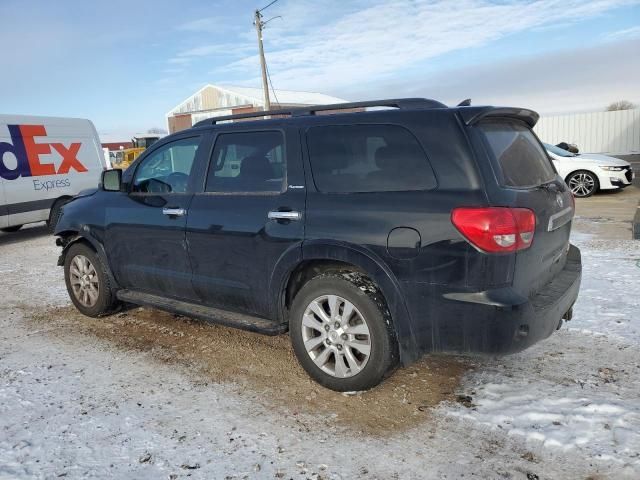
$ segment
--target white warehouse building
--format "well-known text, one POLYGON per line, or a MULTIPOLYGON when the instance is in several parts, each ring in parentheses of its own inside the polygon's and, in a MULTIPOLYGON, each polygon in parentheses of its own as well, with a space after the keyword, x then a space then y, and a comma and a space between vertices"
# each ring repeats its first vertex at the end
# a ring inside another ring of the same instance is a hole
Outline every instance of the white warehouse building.
POLYGON ((616 155, 640 154, 640 109, 628 110, 582 113, 551 116, 542 116, 534 129, 536 133, 543 142, 554 144, 564 142, 576 144, 582 153, 602 153, 616 155))

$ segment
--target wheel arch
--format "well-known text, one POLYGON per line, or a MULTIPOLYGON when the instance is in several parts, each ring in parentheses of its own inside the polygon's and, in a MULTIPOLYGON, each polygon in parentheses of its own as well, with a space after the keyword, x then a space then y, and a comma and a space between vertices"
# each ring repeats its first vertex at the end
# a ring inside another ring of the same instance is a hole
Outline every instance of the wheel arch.
POLYGON ((82 232, 71 230, 65 230, 55 234, 59 237, 56 241, 57 245, 62 247, 62 251, 58 259, 57 266, 64 266, 65 261, 68 251, 73 244, 83 243, 95 251, 104 266, 110 282, 113 287, 117 289, 117 283, 109 265, 103 245, 94 238, 82 232))
POLYGON ((398 280, 383 260, 369 250, 357 245, 329 240, 305 242, 302 248, 302 254, 298 261, 290 263, 277 282, 272 282, 273 286, 272 297, 275 301, 279 321, 286 322, 288 317, 288 307, 295 294, 304 283, 318 274, 326 271, 347 269, 363 273, 375 284, 382 294, 390 314, 398 345, 401 364, 406 365, 416 360, 420 354, 416 344, 410 317, 398 280))
POLYGON ((51 222, 51 216, 56 206, 62 203, 64 203, 69 201, 74 198, 73 197, 72 195, 63 195, 61 196, 56 198, 51 204, 49 215, 47 222, 51 222))

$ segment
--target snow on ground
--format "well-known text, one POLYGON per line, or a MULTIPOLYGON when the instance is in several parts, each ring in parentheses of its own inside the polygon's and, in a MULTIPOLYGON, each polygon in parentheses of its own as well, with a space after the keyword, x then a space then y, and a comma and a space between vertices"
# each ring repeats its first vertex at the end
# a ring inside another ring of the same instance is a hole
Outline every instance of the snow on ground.
POLYGON ((576 234, 573 239, 583 251, 583 278, 579 300, 574 311, 576 321, 569 324, 570 329, 576 329, 587 333, 602 334, 636 346, 640 345, 640 242, 631 240, 599 240, 588 235, 576 234))
POLYGON ((472 398, 475 405, 472 409, 462 407, 442 408, 445 413, 525 439, 529 445, 537 444, 560 451, 580 451, 588 457, 607 461, 619 466, 630 475, 640 475, 640 245, 633 241, 596 240, 587 235, 576 234, 573 240, 581 248, 583 257, 583 280, 580 295, 568 328, 558 332, 548 340, 520 354, 487 362, 466 380, 464 389, 472 398))
MULTIPOLYGON (((332 415, 313 411, 302 414, 270 406, 263 389, 250 395, 233 383, 194 378, 183 366, 159 362, 152 353, 118 348, 96 337, 53 335, 56 325, 35 327, 29 320, 34 308, 43 310, 68 303, 60 269, 55 266, 58 251, 40 226, 11 237, 0 235, 0 439, 0 479, 29 478, 380 478, 500 478, 531 479, 640 478, 640 320, 637 295, 640 285, 640 253, 637 241, 601 241, 582 234, 574 236, 583 253, 584 272, 583 289, 572 322, 547 340, 518 355, 477 361, 476 369, 465 376, 459 388, 460 402, 442 404, 429 415, 417 416, 415 428, 375 435, 343 426, 332 415)), ((359 409, 357 398, 335 394, 335 402, 354 409, 353 415, 368 415, 359 409)))

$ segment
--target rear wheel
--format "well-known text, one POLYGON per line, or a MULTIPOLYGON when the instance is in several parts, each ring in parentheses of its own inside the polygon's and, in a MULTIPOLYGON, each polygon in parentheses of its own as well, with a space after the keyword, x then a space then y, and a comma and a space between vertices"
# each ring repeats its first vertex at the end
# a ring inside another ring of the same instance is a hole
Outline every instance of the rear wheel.
POLYGON ((377 385, 398 364, 397 345, 391 324, 390 317, 382 296, 373 283, 361 274, 352 272, 340 273, 336 272, 316 277, 303 286, 294 299, 290 315, 290 335, 294 351, 301 365, 313 379, 327 388, 338 391, 356 391, 369 389, 377 385))
POLYGON ((96 317, 107 314, 113 311, 118 303, 112 290, 106 268, 95 252, 85 244, 79 243, 72 245, 66 255, 64 264, 65 282, 70 298, 78 310, 85 315, 92 317, 96 317))
POLYGON ((1 228, 0 231, 7 233, 11 233, 16 232, 21 229, 23 225, 16 225, 9 227, 1 228))
POLYGON ((573 173, 568 177, 566 182, 571 190, 571 191, 575 197, 584 198, 591 196, 599 189, 599 182, 597 176, 592 172, 584 170, 580 170, 573 173))

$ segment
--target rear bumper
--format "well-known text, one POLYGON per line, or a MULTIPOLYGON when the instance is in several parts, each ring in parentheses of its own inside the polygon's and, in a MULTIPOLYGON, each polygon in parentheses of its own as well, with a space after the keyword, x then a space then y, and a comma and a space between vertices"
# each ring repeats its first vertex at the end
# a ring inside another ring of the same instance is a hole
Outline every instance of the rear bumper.
POLYGON ((564 268, 546 285, 532 297, 524 297, 509 287, 479 292, 452 292, 444 287, 430 287, 428 294, 418 292, 414 283, 411 289, 410 299, 414 330, 417 342, 424 351, 461 352, 495 354, 505 354, 518 352, 549 336, 558 328, 564 315, 570 310, 577 299, 581 280, 581 256, 578 248, 571 244, 564 268))

